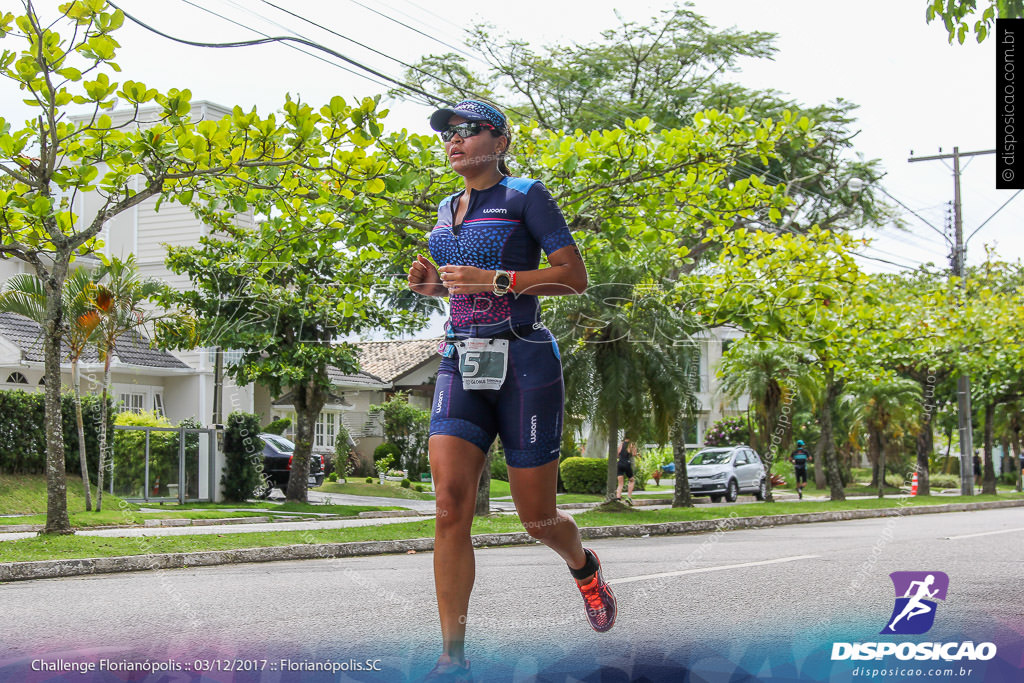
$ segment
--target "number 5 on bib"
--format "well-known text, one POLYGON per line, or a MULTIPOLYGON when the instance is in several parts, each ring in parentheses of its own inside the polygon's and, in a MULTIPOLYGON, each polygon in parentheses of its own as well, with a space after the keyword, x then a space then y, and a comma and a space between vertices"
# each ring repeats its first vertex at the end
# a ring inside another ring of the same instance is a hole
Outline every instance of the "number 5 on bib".
POLYGON ((453 343, 458 350, 459 365, 465 390, 487 389, 496 390, 501 388, 507 371, 509 341, 504 339, 473 338, 453 343))

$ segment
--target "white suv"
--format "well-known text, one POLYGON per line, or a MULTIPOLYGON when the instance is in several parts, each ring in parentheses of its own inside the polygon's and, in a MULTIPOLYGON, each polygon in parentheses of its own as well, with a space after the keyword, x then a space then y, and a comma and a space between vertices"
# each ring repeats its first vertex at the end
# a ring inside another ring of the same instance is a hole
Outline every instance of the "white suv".
POLYGON ((748 446, 738 446, 705 448, 694 455, 688 463, 687 473, 691 494, 695 496, 709 495, 712 502, 720 502, 723 497, 729 502, 735 502, 740 493, 751 493, 759 500, 764 500, 766 496, 766 472, 758 453, 748 446))

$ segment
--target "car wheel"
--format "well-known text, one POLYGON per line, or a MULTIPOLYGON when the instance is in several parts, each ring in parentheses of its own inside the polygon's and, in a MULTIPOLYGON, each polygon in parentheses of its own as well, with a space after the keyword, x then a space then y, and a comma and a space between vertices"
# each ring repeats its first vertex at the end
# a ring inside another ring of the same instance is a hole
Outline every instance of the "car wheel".
POLYGON ((713 503, 720 503, 723 497, 719 494, 712 494, 714 495, 710 495, 710 501, 713 503))
POLYGON ((738 498, 739 492, 738 485, 735 480, 730 480, 728 484, 727 489, 725 496, 726 501, 730 503, 736 502, 738 498))
POLYGON ((759 483, 759 487, 755 493, 755 498, 759 501, 764 501, 767 496, 767 485, 766 481, 763 477, 759 483))
POLYGON ((323 485, 324 481, 324 477, 322 476, 317 476, 315 480, 315 487, 319 487, 323 485))

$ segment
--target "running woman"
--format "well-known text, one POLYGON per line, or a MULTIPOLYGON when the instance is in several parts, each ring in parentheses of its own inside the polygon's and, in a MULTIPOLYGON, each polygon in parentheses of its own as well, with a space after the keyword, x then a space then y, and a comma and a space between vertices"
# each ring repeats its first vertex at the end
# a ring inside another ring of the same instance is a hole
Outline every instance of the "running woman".
POLYGON ((628 477, 627 501, 629 505, 633 505, 632 495, 635 483, 634 470, 634 462, 637 451, 635 444, 631 442, 629 438, 624 438, 618 453, 617 472, 617 478, 616 501, 621 502, 621 495, 624 482, 624 478, 628 477))
POLYGON ((471 681, 465 646, 467 611, 476 571, 470 532, 477 490, 487 451, 498 434, 501 438, 508 466, 510 488, 520 520, 529 534, 561 555, 581 592, 590 626, 601 633, 612 628, 616 617, 616 599, 603 577, 598 556, 582 546, 580 533, 572 517, 556 508, 557 471, 563 421, 564 389, 558 345, 541 321, 538 295, 580 295, 587 287, 587 269, 559 208, 542 182, 510 175, 505 158, 512 140, 507 119, 499 109, 482 101, 464 100, 452 108, 439 109, 430 118, 431 127, 440 133, 451 168, 463 178, 465 187, 440 203, 436 224, 427 241, 433 262, 420 254, 407 272, 409 287, 419 294, 450 298, 450 311, 432 408, 428 449, 436 497, 434 573, 444 650, 427 681, 471 681), (539 269, 541 249, 546 254, 550 267, 539 269))
POLYGON ((792 454, 790 459, 793 464, 797 490, 799 499, 802 499, 802 492, 807 482, 807 462, 814 459, 806 448, 803 439, 796 442, 797 448, 792 454))

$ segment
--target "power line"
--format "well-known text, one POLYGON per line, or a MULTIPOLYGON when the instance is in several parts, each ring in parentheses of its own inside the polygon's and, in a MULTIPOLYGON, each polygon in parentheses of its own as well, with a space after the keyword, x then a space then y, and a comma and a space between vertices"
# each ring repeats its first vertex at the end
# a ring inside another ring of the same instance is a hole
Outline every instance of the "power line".
MULTIPOLYGON (((298 46, 285 43, 285 46, 312 57, 318 60, 369 81, 381 87, 388 87, 387 84, 381 82, 365 74, 349 68, 306 50, 298 46)), ((190 0, 180 0, 186 4, 217 17, 232 24, 253 32, 270 39, 271 36, 245 24, 218 13, 208 8, 195 3, 190 0)))
POLYGON ((253 46, 275 42, 285 43, 291 41, 328 53, 358 68, 373 74, 384 80, 422 95, 449 104, 454 104, 443 98, 426 92, 413 85, 404 83, 316 42, 293 36, 278 36, 246 41, 236 41, 225 43, 210 43, 177 38, 155 28, 126 12, 113 2, 108 0, 108 4, 121 11, 125 17, 140 26, 162 37, 179 43, 197 47, 218 48, 227 48, 253 46))

